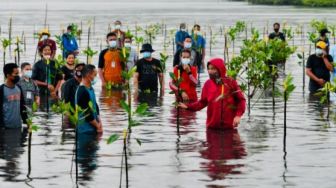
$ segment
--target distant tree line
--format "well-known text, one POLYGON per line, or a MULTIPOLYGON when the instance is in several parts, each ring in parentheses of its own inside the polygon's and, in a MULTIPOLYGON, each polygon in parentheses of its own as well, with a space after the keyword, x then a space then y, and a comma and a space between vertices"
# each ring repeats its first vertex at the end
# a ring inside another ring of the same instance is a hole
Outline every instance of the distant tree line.
POLYGON ((232 0, 235 1, 247 1, 253 4, 259 4, 276 5, 298 5, 302 6, 319 7, 336 7, 336 0, 232 0))

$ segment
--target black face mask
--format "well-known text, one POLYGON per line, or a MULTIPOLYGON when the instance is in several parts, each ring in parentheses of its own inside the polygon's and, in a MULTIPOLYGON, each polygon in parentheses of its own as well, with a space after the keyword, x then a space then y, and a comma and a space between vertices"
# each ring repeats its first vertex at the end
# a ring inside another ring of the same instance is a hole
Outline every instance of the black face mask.
POLYGON ((209 74, 210 79, 214 80, 217 84, 221 84, 222 82, 222 81, 218 73, 214 73, 216 74, 209 74))
POLYGON ((274 30, 277 34, 279 31, 278 27, 277 29, 274 29, 274 30))
POLYGON ((14 80, 12 80, 14 84, 17 84, 19 82, 20 78, 20 76, 16 76, 15 75, 14 80))

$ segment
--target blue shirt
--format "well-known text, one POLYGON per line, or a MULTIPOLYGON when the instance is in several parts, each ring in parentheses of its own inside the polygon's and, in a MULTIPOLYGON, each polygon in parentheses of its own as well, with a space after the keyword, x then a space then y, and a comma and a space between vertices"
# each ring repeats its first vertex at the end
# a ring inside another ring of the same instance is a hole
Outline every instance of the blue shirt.
POLYGON ((69 53, 73 52, 77 50, 78 50, 78 45, 75 37, 69 34, 65 33, 66 34, 63 34, 62 38, 63 52, 63 56, 65 59, 66 54, 69 53))
POLYGON ((176 32, 175 37, 176 49, 177 51, 181 49, 183 47, 177 44, 180 43, 178 42, 183 43, 186 37, 189 36, 188 32, 179 30, 179 31, 176 32))
POLYGON ((197 49, 197 51, 201 52, 201 49, 205 49, 206 47, 206 41, 204 37, 200 35, 197 35, 193 34, 192 37, 193 41, 193 45, 192 45, 194 49, 197 49))

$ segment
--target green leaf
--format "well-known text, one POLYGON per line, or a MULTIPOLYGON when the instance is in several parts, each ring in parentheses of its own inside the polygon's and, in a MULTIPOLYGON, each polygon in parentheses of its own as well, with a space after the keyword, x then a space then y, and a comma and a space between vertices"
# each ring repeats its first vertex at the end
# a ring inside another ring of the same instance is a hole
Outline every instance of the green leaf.
POLYGON ((37 129, 39 129, 41 128, 36 125, 32 125, 31 129, 35 132, 39 130, 37 129))
POLYGON ((136 127, 141 125, 141 123, 137 121, 133 120, 130 121, 130 126, 132 127, 136 127))
POLYGON ((135 138, 137 143, 138 143, 139 146, 143 145, 142 144, 141 140, 136 138, 135 138))
POLYGON ((126 104, 125 100, 121 100, 120 103, 121 107, 128 113, 132 113, 130 111, 130 108, 128 104, 126 104))
POLYGON ((303 58, 302 54, 298 53, 297 55, 299 59, 303 59, 303 58))
POLYGON ((111 144, 119 139, 120 135, 116 134, 114 134, 110 136, 107 140, 107 144, 111 144))
POLYGON ((148 104, 146 103, 141 103, 137 108, 135 112, 135 114, 141 115, 145 115, 148 109, 148 104))

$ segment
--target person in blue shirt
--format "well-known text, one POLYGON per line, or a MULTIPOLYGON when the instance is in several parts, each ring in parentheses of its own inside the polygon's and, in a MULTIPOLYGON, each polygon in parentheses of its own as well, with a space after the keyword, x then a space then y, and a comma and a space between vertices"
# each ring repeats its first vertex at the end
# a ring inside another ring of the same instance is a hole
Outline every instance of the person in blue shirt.
POLYGON ((175 36, 176 50, 177 51, 181 50, 182 48, 183 50, 183 44, 186 37, 190 35, 189 34, 186 30, 186 25, 185 23, 181 23, 180 26, 180 30, 176 32, 175 36))
POLYGON ((64 58, 70 53, 74 53, 76 55, 80 54, 79 53, 79 49, 77 41, 73 33, 72 32, 73 28, 72 25, 69 25, 67 28, 67 32, 62 35, 63 54, 63 58, 64 58))
POLYGON ((199 69, 199 73, 203 73, 205 68, 205 62, 204 64, 206 46, 206 42, 205 38, 202 35, 201 29, 200 25, 196 24, 195 24, 193 28, 192 36, 193 42, 193 43, 192 47, 198 51, 201 54, 202 58, 202 65, 199 69))

